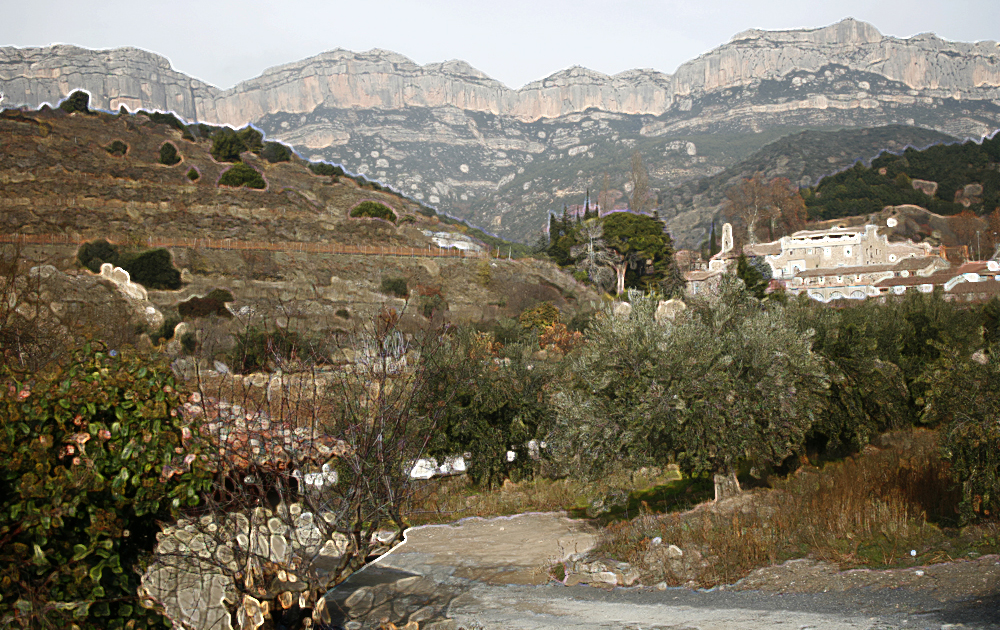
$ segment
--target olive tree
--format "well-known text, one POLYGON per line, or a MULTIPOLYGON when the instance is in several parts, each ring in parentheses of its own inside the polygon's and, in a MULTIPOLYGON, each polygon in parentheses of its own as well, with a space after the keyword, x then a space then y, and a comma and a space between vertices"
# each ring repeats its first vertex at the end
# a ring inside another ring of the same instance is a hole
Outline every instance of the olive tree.
POLYGON ((741 465, 760 466, 775 464, 800 450, 806 433, 825 404, 826 374, 819 358, 811 351, 809 339, 800 334, 781 308, 765 307, 747 293, 738 278, 726 276, 717 295, 692 304, 692 308, 670 320, 656 321, 657 302, 653 298, 632 296, 631 309, 605 309, 588 328, 588 342, 581 349, 570 372, 553 398, 558 411, 551 440, 560 457, 594 475, 611 465, 664 465, 675 460, 687 475, 715 474, 717 498, 739 489, 735 474, 741 465))

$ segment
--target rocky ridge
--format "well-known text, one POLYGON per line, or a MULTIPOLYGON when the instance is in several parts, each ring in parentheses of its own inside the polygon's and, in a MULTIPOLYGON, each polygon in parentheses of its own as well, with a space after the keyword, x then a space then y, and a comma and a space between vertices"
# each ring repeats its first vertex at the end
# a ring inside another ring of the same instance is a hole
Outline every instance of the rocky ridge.
MULTIPOLYGON (((743 32, 720 47, 680 66, 673 75, 637 69, 611 77, 575 66, 514 91, 459 60, 421 66, 399 54, 379 49, 361 53, 337 50, 274 68, 225 92, 172 70, 164 58, 136 49, 90 51, 69 46, 33 49, 0 48, 0 88, 5 106, 54 102, 77 86, 90 90, 98 107, 170 109, 189 119, 254 125, 312 158, 329 160, 392 185, 404 193, 507 238, 528 241, 536 240, 550 210, 560 212, 564 203, 582 203, 586 190, 597 191, 606 172, 620 200, 627 198, 626 165, 631 151, 641 151, 649 168, 653 188, 662 191, 724 170, 775 139, 801 130, 902 125, 936 130, 951 136, 980 138, 1000 127, 1000 49, 995 42, 959 43, 924 34, 905 39, 882 36, 872 25, 848 19, 828 27, 809 30, 743 32)), ((690 246, 702 239, 708 215, 671 206, 669 194, 660 210, 678 242, 690 246)), ((847 164, 871 154, 846 155, 847 164)))

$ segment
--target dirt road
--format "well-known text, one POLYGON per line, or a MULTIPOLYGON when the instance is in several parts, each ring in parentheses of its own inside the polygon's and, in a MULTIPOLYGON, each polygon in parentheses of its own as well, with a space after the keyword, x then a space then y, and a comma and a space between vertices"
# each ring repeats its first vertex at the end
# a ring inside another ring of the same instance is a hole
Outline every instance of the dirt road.
POLYGON ((604 589, 581 585, 567 587, 548 578, 546 568, 570 555, 591 549, 597 534, 588 524, 553 514, 531 514, 499 519, 466 519, 456 524, 419 527, 409 531, 404 544, 344 584, 336 592, 338 623, 349 630, 378 626, 381 620, 418 621, 421 630, 473 629, 500 630, 607 629, 739 629, 762 630, 766 628, 821 629, 931 628, 938 630, 965 628, 1000 628, 1000 556, 985 556, 977 560, 896 571, 839 571, 820 563, 797 561, 759 571, 734 586, 704 591, 642 587, 604 589))

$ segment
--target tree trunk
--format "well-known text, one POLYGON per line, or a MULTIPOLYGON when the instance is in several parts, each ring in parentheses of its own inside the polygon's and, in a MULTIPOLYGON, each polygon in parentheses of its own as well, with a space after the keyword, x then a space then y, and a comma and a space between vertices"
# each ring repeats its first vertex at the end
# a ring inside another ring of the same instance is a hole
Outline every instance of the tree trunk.
POLYGON ((738 495, 741 491, 739 483, 735 472, 730 472, 723 474, 714 474, 715 496, 716 501, 738 495))
POLYGON ((616 295, 621 296, 625 290, 625 274, 628 267, 627 263, 621 263, 623 264, 614 266, 617 278, 617 282, 616 295))

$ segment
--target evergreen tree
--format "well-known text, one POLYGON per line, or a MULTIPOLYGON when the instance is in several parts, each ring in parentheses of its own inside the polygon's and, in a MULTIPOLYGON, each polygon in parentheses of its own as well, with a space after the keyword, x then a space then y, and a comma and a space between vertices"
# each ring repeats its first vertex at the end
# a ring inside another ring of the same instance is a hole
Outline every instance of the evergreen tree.
POLYGON ((715 229, 714 218, 711 225, 709 245, 709 257, 714 255, 720 251, 720 248, 718 242, 718 235, 715 229))

